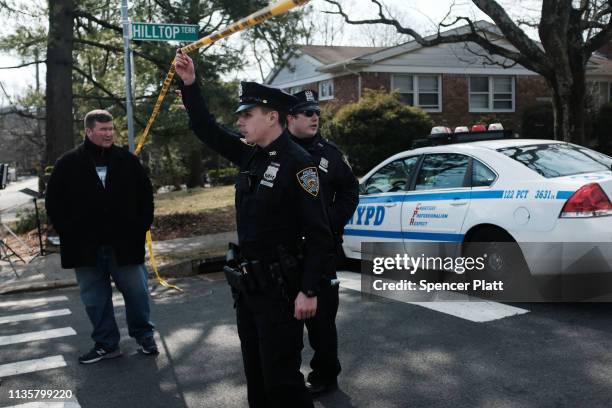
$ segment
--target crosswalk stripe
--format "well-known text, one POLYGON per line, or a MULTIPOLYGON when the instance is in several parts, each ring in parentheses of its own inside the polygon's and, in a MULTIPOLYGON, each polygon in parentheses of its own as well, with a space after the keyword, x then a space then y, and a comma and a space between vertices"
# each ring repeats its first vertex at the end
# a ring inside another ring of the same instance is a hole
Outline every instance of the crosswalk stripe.
POLYGON ((70 327, 63 327, 65 328, 54 329, 32 332, 23 333, 14 335, 0 336, 0 346, 12 344, 48 339, 74 335, 77 333, 70 327))
POLYGON ((23 314, 12 315, 6 316, 0 316, 0 324, 30 320, 61 316, 71 314, 71 311, 68 309, 57 309, 59 310, 54 310, 39 312, 23 314))
POLYGON ((78 401, 74 401, 41 401, 33 402, 17 405, 10 406, 6 408, 79 408, 81 407, 78 401))
MULTIPOLYGON (((444 292, 439 294, 444 297, 445 301, 411 302, 401 297, 385 296, 387 298, 425 308, 457 317, 466 320, 480 323, 528 313, 528 310, 496 302, 481 300, 477 298, 466 295, 449 292, 444 292)), ((341 287, 361 292, 361 275, 353 272, 338 272, 341 287)))
POLYGON ((41 401, 33 402, 17 405, 10 406, 6 408, 79 408, 81 407, 78 401, 74 401, 41 401))
POLYGON ((30 360, 28 360, 12 363, 0 365, 0 378, 21 374, 39 371, 56 368, 63 367, 67 365, 62 355, 54 356, 30 360))
POLYGON ((32 307, 44 305, 53 302, 63 301, 67 301, 69 299, 65 296, 57 296, 55 297, 39 298, 19 300, 8 301, 0 302, 0 308, 9 307, 19 306, 32 307))

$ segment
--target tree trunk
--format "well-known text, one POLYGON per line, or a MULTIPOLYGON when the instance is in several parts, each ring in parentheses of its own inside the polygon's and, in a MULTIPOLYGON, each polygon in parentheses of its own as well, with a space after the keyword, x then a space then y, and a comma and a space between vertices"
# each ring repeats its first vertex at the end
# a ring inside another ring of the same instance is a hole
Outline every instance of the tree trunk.
POLYGON ((203 179, 202 174, 203 170, 201 148, 196 147, 189 150, 188 161, 188 175, 186 183, 187 188, 193 188, 203 186, 203 179))
POLYGON ((57 158, 74 146, 73 121, 72 71, 73 31, 73 16, 75 5, 73 0, 49 0, 49 29, 47 45, 46 99, 46 133, 45 166, 53 165, 57 158))

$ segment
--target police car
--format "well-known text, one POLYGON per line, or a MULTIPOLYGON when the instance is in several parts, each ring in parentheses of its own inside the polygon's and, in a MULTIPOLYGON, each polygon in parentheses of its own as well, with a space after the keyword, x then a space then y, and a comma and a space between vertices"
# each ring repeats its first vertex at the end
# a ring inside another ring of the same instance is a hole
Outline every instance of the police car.
MULTIPOLYGON (((345 227, 343 248, 348 258, 365 259, 374 254, 362 253, 363 242, 391 242, 408 252, 419 242, 457 243, 476 242, 513 242, 519 245, 532 273, 545 273, 555 267, 544 263, 542 258, 553 259, 547 252, 555 245, 543 243, 582 243, 579 253, 569 256, 580 257, 602 243, 612 243, 612 158, 582 146, 553 140, 534 140, 514 138, 511 133, 498 128, 492 132, 470 132, 450 133, 446 129, 432 136, 435 145, 402 152, 383 161, 360 180, 360 201, 356 211, 345 227)), ((500 266, 511 263, 510 254, 490 247, 491 261, 500 266)), ((606 266, 612 265, 612 259, 608 259, 606 266)), ((573 262, 564 254, 566 262, 573 262)))

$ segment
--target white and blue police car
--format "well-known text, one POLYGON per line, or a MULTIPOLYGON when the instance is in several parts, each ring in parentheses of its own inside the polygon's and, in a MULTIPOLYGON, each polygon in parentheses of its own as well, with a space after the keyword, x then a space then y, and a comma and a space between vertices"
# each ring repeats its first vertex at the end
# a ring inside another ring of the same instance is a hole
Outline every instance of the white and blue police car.
MULTIPOLYGON (((529 243, 582 243, 581 254, 587 252, 600 243, 612 243, 612 158, 582 146, 558 141, 514 138, 509 131, 492 131, 451 133, 445 128, 441 134, 431 134, 437 145, 418 148, 397 154, 380 163, 360 180, 360 200, 356 211, 345 227, 343 249, 348 258, 365 259, 374 254, 363 254, 363 242, 389 242, 403 246, 407 253, 415 243, 426 242, 464 243, 469 242, 513 242, 519 245, 533 275, 548 268, 541 262, 547 245, 533 245, 529 243)), ((505 262, 502 252, 494 262, 505 262)))

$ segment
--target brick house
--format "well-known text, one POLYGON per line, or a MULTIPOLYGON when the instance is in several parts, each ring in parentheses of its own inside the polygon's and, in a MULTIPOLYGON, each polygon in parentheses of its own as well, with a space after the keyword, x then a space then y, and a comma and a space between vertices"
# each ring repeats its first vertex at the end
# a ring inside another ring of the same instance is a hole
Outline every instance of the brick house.
MULTIPOLYGON (((420 107, 429 113, 436 124, 452 127, 477 123, 481 117, 492 117, 516 129, 520 129, 522 113, 528 107, 536 103, 551 100, 550 90, 541 76, 517 64, 507 68, 492 64, 488 60, 511 65, 501 57, 488 55, 482 48, 474 44, 444 44, 433 47, 422 47, 415 40, 401 45, 387 48, 330 46, 301 46, 285 66, 279 67, 266 78, 266 83, 290 92, 306 89, 318 90, 322 104, 331 104, 335 107, 358 101, 365 89, 397 90, 406 103, 420 107)), ((607 65, 608 58, 598 56, 598 64, 592 64, 586 76, 597 85, 601 103, 611 101, 612 66, 607 65)), ((512 48, 493 24, 482 21, 476 23, 496 44, 512 48)), ((467 26, 445 32, 454 34, 467 31, 467 26)))

